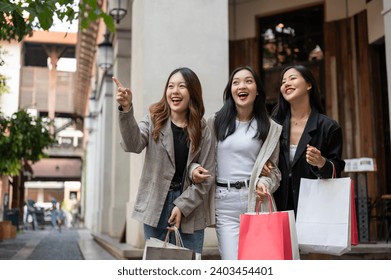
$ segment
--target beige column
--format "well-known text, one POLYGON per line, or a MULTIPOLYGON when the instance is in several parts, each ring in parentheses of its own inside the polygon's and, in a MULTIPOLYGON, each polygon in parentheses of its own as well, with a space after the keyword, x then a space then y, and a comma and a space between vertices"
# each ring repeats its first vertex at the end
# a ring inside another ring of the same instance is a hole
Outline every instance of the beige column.
POLYGON ((387 78, 388 90, 389 114, 390 132, 391 130, 391 1, 387 0, 383 0, 383 9, 382 13, 384 18, 385 38, 385 48, 386 58, 387 78))
MULTIPOLYGON (((130 175, 129 170, 133 168, 130 162, 130 154, 123 151, 119 144, 121 140, 118 122, 118 105, 115 100, 116 88, 111 80, 110 85, 113 92, 113 96, 111 105, 112 111, 111 118, 112 132, 112 145, 107 148, 110 153, 112 158, 111 173, 112 175, 111 180, 109 218, 109 232, 110 236, 119 237, 123 231, 127 222, 128 214, 127 205, 130 189, 130 175)), ((130 10, 128 10, 128 16, 123 19, 117 27, 113 44, 114 50, 114 60, 113 75, 117 77, 124 85, 130 87, 131 31, 130 10)))
MULTIPOLYGON (((50 57, 49 83, 48 100, 48 116, 51 121, 54 121, 55 113, 56 94, 57 74, 57 65, 59 58, 59 54, 54 47, 50 48, 50 49, 45 47, 48 57, 50 57)), ((54 127, 52 124, 50 127, 50 133, 53 134, 54 132, 54 127)))
POLYGON ((112 106, 113 100, 112 83, 111 74, 106 74, 102 79, 102 84, 99 99, 99 105, 100 118, 98 132, 100 135, 100 144, 102 148, 98 151, 101 153, 101 160, 98 162, 100 171, 97 175, 99 179, 98 184, 101 184, 101 192, 102 198, 101 207, 98 209, 100 218, 100 232, 108 234, 112 236, 118 236, 120 231, 116 226, 112 224, 112 204, 116 194, 115 189, 118 188, 113 182, 114 173, 112 171, 113 161, 112 148, 115 143, 113 143, 113 136, 114 131, 113 120, 113 110, 112 106))

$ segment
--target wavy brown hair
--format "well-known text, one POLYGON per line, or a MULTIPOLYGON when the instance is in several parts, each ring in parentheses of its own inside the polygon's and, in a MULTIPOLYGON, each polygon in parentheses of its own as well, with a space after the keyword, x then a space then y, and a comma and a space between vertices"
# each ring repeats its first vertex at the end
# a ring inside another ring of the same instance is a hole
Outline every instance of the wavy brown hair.
POLYGON ((202 128, 205 123, 203 119, 205 111, 202 95, 202 87, 197 75, 190 69, 185 67, 181 67, 172 71, 167 80, 162 98, 158 102, 151 105, 149 109, 154 127, 153 132, 153 138, 156 142, 159 137, 159 132, 169 118, 171 113, 171 111, 166 97, 166 93, 169 81, 172 76, 177 73, 181 73, 185 81, 190 97, 189 107, 186 115, 187 119, 187 125, 186 129, 188 144, 192 143, 191 151, 194 152, 199 148, 202 136, 202 128))

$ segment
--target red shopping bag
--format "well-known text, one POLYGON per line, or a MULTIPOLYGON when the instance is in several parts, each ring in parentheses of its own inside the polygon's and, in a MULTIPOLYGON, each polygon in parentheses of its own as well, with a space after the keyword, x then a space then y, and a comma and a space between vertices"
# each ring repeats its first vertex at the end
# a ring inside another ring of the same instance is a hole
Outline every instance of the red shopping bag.
POLYGON ((358 245, 359 241, 358 236, 357 215, 356 213, 355 198, 355 193, 354 182, 352 179, 351 184, 351 245, 358 245))
MULTIPOLYGON (((355 199, 355 189, 354 182, 351 178, 351 195, 350 193, 351 199, 350 215, 351 223, 351 245, 358 245, 359 241, 358 236, 358 232, 357 217, 355 199)), ((336 171, 333 162, 331 162, 333 167, 333 173, 332 178, 336 178, 336 171)))
MULTIPOLYGON (((358 235, 357 218, 355 193, 354 192, 354 182, 355 181, 351 180, 350 185, 351 190, 350 197, 351 195, 350 206, 350 242, 353 246, 358 244, 358 235)), ((331 163, 333 166, 333 178, 336 179, 337 175, 334 164, 332 161, 331 163)))
POLYGON ((260 204, 258 201, 256 213, 248 213, 240 215, 240 228, 239 233, 238 256, 238 260, 286 260, 299 259, 299 255, 294 213, 293 211, 288 211, 272 212, 271 209, 272 205, 270 196, 269 195, 270 213, 259 213, 259 208, 260 204))

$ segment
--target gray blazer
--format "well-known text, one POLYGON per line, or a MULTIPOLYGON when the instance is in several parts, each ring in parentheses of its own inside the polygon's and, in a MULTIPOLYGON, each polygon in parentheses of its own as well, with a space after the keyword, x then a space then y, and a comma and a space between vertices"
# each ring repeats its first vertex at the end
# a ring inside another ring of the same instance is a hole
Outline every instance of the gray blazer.
MULTIPOLYGON (((174 143, 170 118, 160 132, 159 138, 156 143, 152 136, 153 126, 150 114, 147 114, 138 124, 134 117, 134 112, 133 107, 127 112, 119 111, 119 125, 122 138, 121 145, 126 152, 140 153, 146 148, 144 164, 132 217, 141 222, 151 226, 156 227, 158 223, 171 182, 175 172, 175 166, 174 143)), ((194 162, 201 163, 206 169, 210 170, 211 177, 200 184, 192 184, 186 175, 182 194, 173 203, 182 211, 181 228, 183 233, 192 233, 196 230, 206 229, 205 228, 214 224, 215 218, 214 208, 211 208, 209 201, 214 200, 214 194, 211 190, 212 182, 215 182, 214 163, 214 159, 215 147, 213 138, 209 128, 203 120, 202 136, 201 145, 193 154, 190 147, 188 156, 187 165, 185 170, 188 170, 189 165, 194 162)))

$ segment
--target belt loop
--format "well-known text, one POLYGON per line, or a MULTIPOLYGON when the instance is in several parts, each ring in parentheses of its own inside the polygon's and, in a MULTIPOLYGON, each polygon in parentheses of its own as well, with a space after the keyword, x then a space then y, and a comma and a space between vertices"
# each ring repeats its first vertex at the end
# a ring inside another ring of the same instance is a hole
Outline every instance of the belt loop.
POLYGON ((230 191, 230 181, 228 181, 227 184, 227 190, 230 191))

